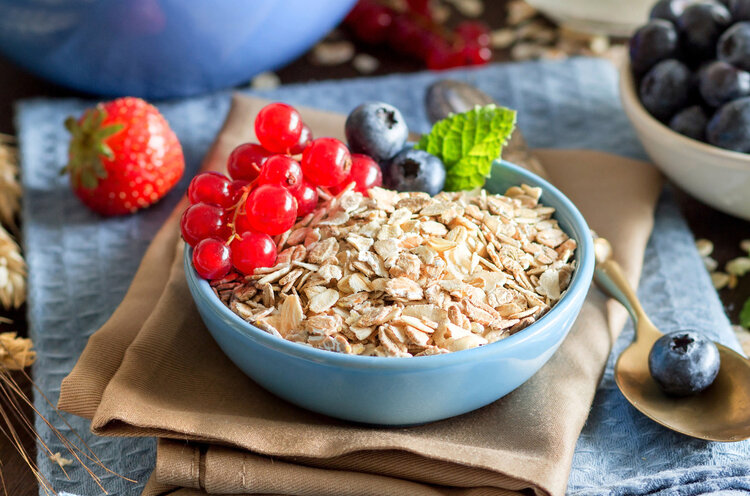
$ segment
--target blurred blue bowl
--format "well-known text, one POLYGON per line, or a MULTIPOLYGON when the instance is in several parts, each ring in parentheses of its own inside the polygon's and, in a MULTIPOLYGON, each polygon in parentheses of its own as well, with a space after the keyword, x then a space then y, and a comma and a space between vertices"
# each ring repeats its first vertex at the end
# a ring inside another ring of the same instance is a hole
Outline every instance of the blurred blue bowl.
POLYGON ((0 0, 0 51, 25 68, 55 82, 81 91, 105 95, 131 95, 154 99, 192 95, 240 84, 260 72, 277 68, 296 58, 339 23, 356 0, 0 0))
POLYGON ((247 323, 224 306, 207 283, 196 274, 191 263, 192 249, 185 250, 184 262, 188 285, 204 323, 222 349, 235 364, 265 389, 299 406, 337 418, 371 424, 392 425, 412 425, 443 419, 471 411, 493 402, 509 393, 525 382, 545 364, 566 337, 578 315, 591 283, 594 266, 594 253, 591 233, 582 215, 562 193, 540 177, 516 165, 499 161, 494 164, 491 178, 486 185, 489 192, 504 193, 508 187, 522 183, 543 188, 541 202, 557 209, 555 217, 566 232, 579 243, 575 256, 577 266, 568 290, 563 297, 547 314, 525 329, 505 339, 477 348, 435 356, 400 358, 354 356, 321 350, 275 337, 247 323))

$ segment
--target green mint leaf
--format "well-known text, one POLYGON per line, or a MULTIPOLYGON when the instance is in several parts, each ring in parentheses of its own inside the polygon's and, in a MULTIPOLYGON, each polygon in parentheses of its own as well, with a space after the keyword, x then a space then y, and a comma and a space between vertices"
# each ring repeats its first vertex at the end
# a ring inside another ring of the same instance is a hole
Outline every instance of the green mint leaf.
POLYGON ((429 134, 423 136, 414 148, 426 151, 442 160, 446 168, 446 183, 444 189, 448 191, 468 190, 483 186, 491 170, 492 162, 501 156, 502 148, 507 142, 515 126, 517 112, 494 104, 482 107, 478 106, 468 112, 452 115, 436 123, 429 134))
POLYGON ((741 326, 747 329, 750 329, 750 297, 745 302, 739 316, 739 321, 741 326))

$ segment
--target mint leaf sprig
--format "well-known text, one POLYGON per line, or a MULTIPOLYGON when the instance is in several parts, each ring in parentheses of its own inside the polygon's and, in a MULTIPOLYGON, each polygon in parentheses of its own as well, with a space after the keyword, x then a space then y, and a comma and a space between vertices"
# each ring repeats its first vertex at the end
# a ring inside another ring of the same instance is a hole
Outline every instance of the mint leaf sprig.
POLYGON ((436 156, 442 160, 446 168, 446 180, 444 190, 449 191, 468 190, 483 186, 491 170, 492 162, 500 157, 503 148, 515 127, 516 119, 516 111, 492 104, 482 107, 478 106, 471 110, 460 114, 454 114, 436 123, 429 134, 423 135, 415 148, 436 156))

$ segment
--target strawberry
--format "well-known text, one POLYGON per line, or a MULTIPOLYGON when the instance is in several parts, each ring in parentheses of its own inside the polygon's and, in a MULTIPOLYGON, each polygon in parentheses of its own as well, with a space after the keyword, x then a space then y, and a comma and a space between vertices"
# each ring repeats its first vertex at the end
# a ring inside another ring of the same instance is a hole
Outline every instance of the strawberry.
POLYGON ((77 120, 70 116, 64 123, 72 136, 69 148, 69 162, 62 173, 69 173, 73 191, 89 208, 105 216, 128 214, 149 206, 160 200, 180 179, 184 171, 184 158, 180 143, 164 118, 155 107, 141 99, 132 97, 126 97, 100 104, 88 110, 77 120))

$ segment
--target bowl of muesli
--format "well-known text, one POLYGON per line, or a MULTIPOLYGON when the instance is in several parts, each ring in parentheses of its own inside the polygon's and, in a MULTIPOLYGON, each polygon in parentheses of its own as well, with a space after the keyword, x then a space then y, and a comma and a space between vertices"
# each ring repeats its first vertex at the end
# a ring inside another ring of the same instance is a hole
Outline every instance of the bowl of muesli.
POLYGON ((497 160, 483 191, 439 194, 432 197, 423 193, 402 193, 374 187, 368 198, 348 188, 321 204, 318 210, 298 223, 280 239, 276 266, 257 270, 252 276, 233 275, 210 282, 198 276, 191 262, 192 248, 185 249, 185 269, 189 287, 202 319, 220 347, 241 370, 267 390, 299 406, 340 419, 379 425, 414 425, 459 415, 492 403, 517 388, 538 371, 559 347, 577 318, 593 277, 594 257, 590 231, 582 215, 565 195, 540 177, 516 165, 497 160))
POLYGON ((298 223, 284 236, 276 266, 258 270, 251 276, 233 276, 209 283, 195 272, 189 246, 184 253, 188 285, 204 323, 222 349, 237 366, 265 389, 301 407, 345 420, 382 425, 413 425, 460 415, 493 402, 520 386, 542 367, 562 343, 578 315, 591 282, 594 267, 593 246, 587 223, 571 201, 549 183, 519 166, 497 160, 484 190, 478 193, 400 193, 376 187, 368 198, 347 189, 321 205, 323 210, 298 223))

